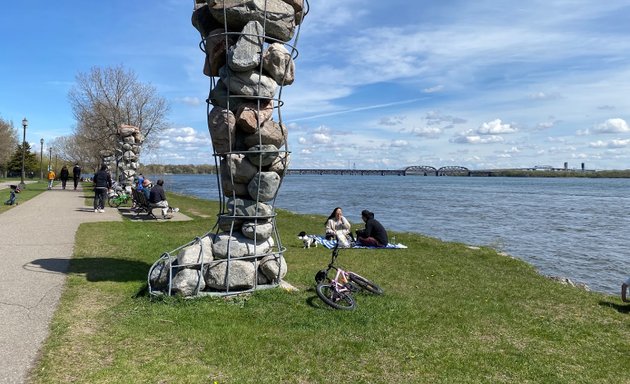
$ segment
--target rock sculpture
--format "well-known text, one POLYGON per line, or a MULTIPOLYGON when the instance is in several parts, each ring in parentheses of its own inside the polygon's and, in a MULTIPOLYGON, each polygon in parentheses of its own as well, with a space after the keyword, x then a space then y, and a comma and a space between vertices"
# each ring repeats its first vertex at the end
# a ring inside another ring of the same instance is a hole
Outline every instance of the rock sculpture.
POLYGON ((281 87, 294 83, 296 49, 288 43, 298 35, 302 20, 308 11, 308 2, 303 0, 196 0, 191 23, 200 33, 202 41, 200 45, 205 53, 203 73, 211 78, 210 106, 207 118, 216 164, 219 170, 221 205, 215 233, 210 233, 174 251, 163 255, 151 269, 149 274, 150 290, 191 296, 202 294, 229 294, 256 289, 264 285, 278 285, 287 273, 288 268, 283 255, 285 250, 281 243, 276 229, 274 203, 290 160, 287 145, 288 130, 282 122, 279 110, 283 104, 279 98, 281 87), (168 285, 163 281, 168 277, 168 285))

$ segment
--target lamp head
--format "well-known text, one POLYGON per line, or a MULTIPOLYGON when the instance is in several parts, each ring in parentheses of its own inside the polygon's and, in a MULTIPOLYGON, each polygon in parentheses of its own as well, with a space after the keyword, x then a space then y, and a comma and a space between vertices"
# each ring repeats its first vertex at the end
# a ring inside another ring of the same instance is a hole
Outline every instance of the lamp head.
POLYGON ((28 121, 25 117, 22 121, 22 124, 25 129, 28 124, 28 121))

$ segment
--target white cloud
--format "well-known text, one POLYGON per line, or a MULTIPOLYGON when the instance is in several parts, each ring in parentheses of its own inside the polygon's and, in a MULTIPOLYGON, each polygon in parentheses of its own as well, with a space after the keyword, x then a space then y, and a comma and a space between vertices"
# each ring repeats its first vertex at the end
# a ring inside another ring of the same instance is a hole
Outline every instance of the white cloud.
POLYGON ((481 135, 487 135, 508 134, 517 132, 516 128, 509 124, 503 124, 500 119, 496 119, 489 122, 484 123, 478 128, 476 132, 481 135))
POLYGON ((426 93, 435 93, 440 91, 444 89, 444 86, 442 85, 437 85, 437 86, 426 88, 423 89, 423 92, 426 93))
POLYGON ((408 146, 409 145, 408 141, 404 140, 396 140, 392 142, 391 147, 397 148, 404 147, 408 146))
POLYGON ((437 137, 441 135, 442 133, 442 129, 437 127, 425 127, 421 128, 416 128, 412 129, 411 133, 417 136, 430 138, 433 137, 437 137))
POLYGON ((325 133, 315 133, 312 135, 313 143, 318 144, 328 144, 332 142, 332 137, 329 135, 325 133))
POLYGON ((386 126, 395 126, 403 124, 406 118, 406 116, 392 116, 388 117, 384 117, 380 119, 378 123, 381 125, 386 126))
POLYGON ((625 120, 618 118, 613 118, 607 120, 603 123, 599 125, 595 128, 595 132, 600 133, 625 133, 630 132, 630 128, 625 120))
POLYGON ((494 135, 487 135, 483 136, 475 135, 462 135, 451 139, 451 142, 463 144, 486 144, 501 143, 505 140, 500 136, 494 135))
POLYGON ((598 140, 599 141, 589 143, 589 147, 594 148, 608 148, 612 149, 623 148, 630 146, 630 139, 615 139, 610 141, 604 142, 606 141, 598 140))

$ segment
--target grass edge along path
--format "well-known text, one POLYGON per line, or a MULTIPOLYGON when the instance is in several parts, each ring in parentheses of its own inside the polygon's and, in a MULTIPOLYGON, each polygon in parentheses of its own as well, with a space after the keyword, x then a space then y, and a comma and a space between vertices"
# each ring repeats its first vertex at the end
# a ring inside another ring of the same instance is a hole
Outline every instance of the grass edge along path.
POLYGON ((40 361, 31 376, 32 383, 322 383, 348 381, 360 383, 583 383, 630 382, 627 364, 630 353, 630 308, 617 298, 561 285, 538 274, 532 266, 484 247, 476 249, 411 233, 396 233, 397 240, 410 247, 402 250, 341 250, 339 263, 368 277, 384 288, 384 296, 357 295, 358 310, 350 312, 330 310, 315 296, 313 276, 329 261, 330 251, 322 247, 305 249, 296 237, 297 232, 321 233, 325 217, 279 211, 278 224, 290 270, 286 279, 301 291, 268 290, 228 299, 206 297, 194 300, 168 298, 151 300, 144 291, 148 269, 163 251, 170 251, 213 227, 218 203, 170 193, 169 201, 195 220, 187 222, 139 223, 130 221, 83 224, 78 231, 68 279, 40 361))

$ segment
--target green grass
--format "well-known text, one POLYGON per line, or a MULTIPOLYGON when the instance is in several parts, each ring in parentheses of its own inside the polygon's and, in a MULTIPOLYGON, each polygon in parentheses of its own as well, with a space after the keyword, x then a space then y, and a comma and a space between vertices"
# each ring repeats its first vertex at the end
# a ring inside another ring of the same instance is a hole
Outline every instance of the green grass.
MULTIPOLYGON (((17 194, 17 201, 18 205, 23 203, 27 201, 41 193, 47 190, 48 185, 47 181, 36 181, 38 182, 26 184, 26 188, 17 194)), ((10 190, 7 186, 7 188, 0 189, 0 213, 4 212, 15 207, 15 205, 12 206, 4 205, 4 202, 8 200, 10 196, 10 190)), ((3 182, 7 181, 15 182, 16 185, 20 183, 20 179, 0 179, 3 182)))
POLYGON ((324 248, 302 249, 297 232, 321 233, 325 217, 279 212, 278 223, 290 271, 285 278, 300 291, 268 290, 241 297, 186 300, 177 298, 151 299, 144 293, 149 266, 165 251, 169 251, 212 228, 218 207, 216 203, 169 194, 170 201, 196 220, 185 222, 145 223, 131 221, 83 224, 79 230, 67 283, 39 364, 32 374, 33 383, 333 383, 627 383, 630 352, 630 306, 623 305, 617 298, 564 286, 538 275, 532 266, 486 248, 475 249, 414 234, 396 233, 397 240, 410 247, 403 250, 341 250, 339 263, 371 279, 384 288, 384 296, 357 295, 357 309, 351 312, 331 310, 318 299, 313 289, 315 273, 329 262, 330 252, 324 248))

